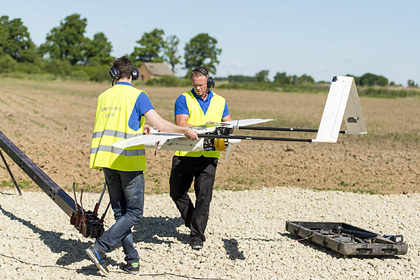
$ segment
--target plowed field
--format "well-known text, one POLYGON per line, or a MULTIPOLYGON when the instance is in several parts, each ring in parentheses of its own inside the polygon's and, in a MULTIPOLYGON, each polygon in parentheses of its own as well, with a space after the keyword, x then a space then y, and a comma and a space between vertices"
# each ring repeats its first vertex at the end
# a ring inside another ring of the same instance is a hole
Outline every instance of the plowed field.
MULTIPOLYGON (((215 189, 257 189, 263 187, 288 186, 327 190, 340 190, 375 193, 411 193, 420 191, 420 99, 382 99, 361 97, 361 103, 368 131, 368 135, 340 135, 336 144, 257 141, 244 140, 238 145, 234 146, 227 162, 224 161, 224 152, 218 166, 215 189)), ((0 91, 0 130, 62 188, 69 189, 75 181, 79 187, 89 191, 100 190, 104 182, 103 173, 89 169, 90 142, 93 129, 97 96, 111 85, 83 82, 58 81, 50 82, 10 79, 3 79, 0 91)), ((250 91, 220 90, 216 92, 226 98, 233 119, 256 118, 270 118, 275 119, 268 126, 303 128, 318 128, 327 94, 311 94, 250 91)), ((169 191, 168 180, 173 152, 159 150, 155 156, 155 150, 147 150, 146 192, 151 193, 164 193, 169 191)), ((157 112, 166 119, 173 121, 173 105, 178 95, 190 88, 174 88, 140 87, 147 92, 157 112)), ((315 135, 299 133, 257 133, 251 135, 315 138, 315 135)), ((15 177, 21 184, 30 179, 6 156, 8 162, 15 177)), ((0 181, 3 186, 12 186, 6 168, 1 160, 0 165, 0 181)), ((33 190, 38 188, 32 183, 33 190)))

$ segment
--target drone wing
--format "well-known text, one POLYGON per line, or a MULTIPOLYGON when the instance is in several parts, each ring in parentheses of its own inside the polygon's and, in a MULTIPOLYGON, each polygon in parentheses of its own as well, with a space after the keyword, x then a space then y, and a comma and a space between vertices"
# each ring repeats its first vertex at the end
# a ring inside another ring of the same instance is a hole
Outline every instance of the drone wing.
POLYGON ((118 141, 112 144, 112 146, 123 149, 135 146, 147 144, 153 144, 159 142, 163 143, 167 140, 177 138, 179 138, 186 137, 182 134, 172 134, 156 133, 154 134, 144 135, 126 139, 118 141))
MULTIPOLYGON (((115 142, 112 146, 119 148, 125 149, 131 147, 141 145, 146 145, 150 146, 159 145, 160 148, 167 140, 178 138, 182 139, 187 140, 183 134, 173 134, 165 133, 161 132, 154 128, 151 128, 151 134, 139 136, 127 139, 122 140, 115 142)), ((203 134, 209 132, 211 132, 215 130, 217 126, 201 126, 197 127, 190 127, 194 130, 199 134, 203 134)))
POLYGON ((262 123, 266 122, 273 121, 273 119, 243 119, 239 120, 235 120, 223 122, 220 123, 234 126, 247 126, 262 123))

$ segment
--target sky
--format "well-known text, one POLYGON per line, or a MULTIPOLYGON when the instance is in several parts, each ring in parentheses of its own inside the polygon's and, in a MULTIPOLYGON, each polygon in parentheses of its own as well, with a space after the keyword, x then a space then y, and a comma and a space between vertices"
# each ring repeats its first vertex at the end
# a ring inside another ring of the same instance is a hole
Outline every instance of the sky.
MULTIPOLYGON (((200 33, 207 33, 218 41, 217 48, 223 49, 216 70, 212 75, 218 77, 226 77, 230 75, 240 75, 253 76, 261 70, 268 70, 270 79, 278 72, 285 72, 289 75, 310 75, 317 81, 331 81, 333 76, 350 74, 358 77, 368 72, 378 75, 382 75, 398 84, 406 86, 409 78, 420 84, 420 17, 417 13, 420 9, 420 1, 359 0, 346 1, 306 0, 230 0, 186 1, 164 0, 142 1, 74 0, 70 1, 48 0, 27 1, 23 0, 0 0, 0 16, 8 15, 9 19, 20 18, 27 28, 34 43, 38 46, 44 42, 48 33, 69 15, 77 13, 88 20, 85 36, 92 39, 94 34, 102 31, 111 43, 113 47, 112 55, 116 57, 132 53, 143 34, 157 28, 165 31, 165 36, 176 35, 180 40, 178 53, 183 57, 185 44, 200 33)), ((183 76, 187 70, 181 65, 175 69, 177 76, 183 76)))

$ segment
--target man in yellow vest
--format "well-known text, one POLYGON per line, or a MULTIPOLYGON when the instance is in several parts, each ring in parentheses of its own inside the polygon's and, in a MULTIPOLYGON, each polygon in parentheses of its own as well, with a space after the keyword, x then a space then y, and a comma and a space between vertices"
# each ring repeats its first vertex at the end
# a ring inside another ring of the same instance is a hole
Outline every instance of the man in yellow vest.
MULTIPOLYGON (((144 134, 145 130, 145 117, 160 131, 171 133, 181 133, 191 140, 198 140, 197 133, 191 129, 178 126, 163 119, 158 115, 145 92, 134 88, 130 82, 138 78, 138 71, 127 57, 121 57, 114 61, 109 75, 118 82, 98 97, 95 123, 90 156, 90 168, 102 169, 104 173, 109 192, 110 200, 116 222, 91 246, 85 251, 104 275, 109 273, 105 259, 105 253, 110 251, 113 246, 121 242, 124 251, 127 264, 122 266, 125 271, 135 274, 139 274, 139 255, 133 244, 133 239, 131 227, 138 223, 143 214, 144 198, 144 189, 145 185, 143 172, 146 168, 146 163, 144 145, 137 146, 126 150, 113 147, 113 143, 120 140, 144 134)), ((146 134, 150 132, 150 127, 146 126, 146 134)))
MULTIPOLYGON (((217 164, 220 157, 220 151, 188 152, 177 151, 173 158, 170 179, 170 195, 181 214, 186 226, 191 229, 191 245, 193 249, 198 250, 203 249, 203 243, 206 239, 204 234, 207 224, 217 164), (195 206, 193 204, 188 194, 193 178, 196 197, 195 206)), ((175 116, 176 124, 185 127, 197 126, 206 124, 232 120, 225 99, 214 92, 209 88, 214 87, 214 81, 209 75, 208 70, 203 67, 195 67, 191 73, 190 78, 192 83, 193 89, 180 95, 177 99, 175 105, 175 116)))

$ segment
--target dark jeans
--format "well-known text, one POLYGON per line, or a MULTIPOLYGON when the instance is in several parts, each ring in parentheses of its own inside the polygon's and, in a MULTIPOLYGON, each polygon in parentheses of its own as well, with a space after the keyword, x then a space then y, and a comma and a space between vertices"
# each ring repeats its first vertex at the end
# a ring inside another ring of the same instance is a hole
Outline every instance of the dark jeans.
POLYGON ((95 242, 95 247, 105 252, 109 252, 113 246, 121 242, 125 255, 125 261, 130 262, 139 262, 139 255, 133 244, 133 236, 131 230, 132 226, 136 225, 140 220, 143 215, 144 199, 144 191, 145 185, 144 176, 142 171, 127 172, 104 168, 105 179, 107 183, 111 204, 116 222, 95 242))
POLYGON ((170 196, 175 203, 185 222, 186 226, 190 226, 192 239, 197 239, 206 240, 204 233, 208 222, 210 205, 212 198, 213 187, 218 160, 217 158, 197 157, 183 157, 173 156, 172 167, 170 178, 170 196), (194 206, 188 194, 194 177, 194 188, 196 196, 196 202, 194 206))

